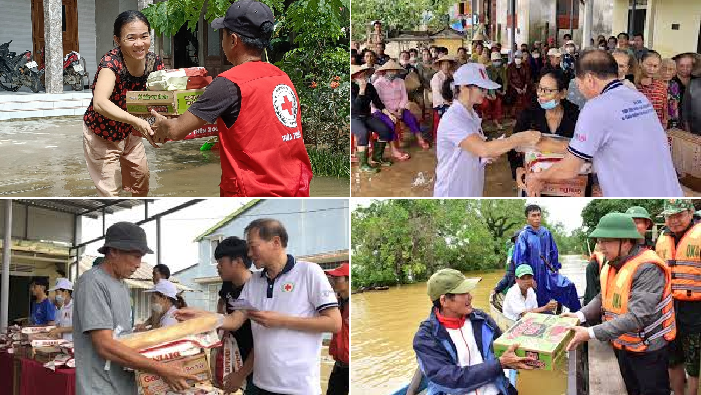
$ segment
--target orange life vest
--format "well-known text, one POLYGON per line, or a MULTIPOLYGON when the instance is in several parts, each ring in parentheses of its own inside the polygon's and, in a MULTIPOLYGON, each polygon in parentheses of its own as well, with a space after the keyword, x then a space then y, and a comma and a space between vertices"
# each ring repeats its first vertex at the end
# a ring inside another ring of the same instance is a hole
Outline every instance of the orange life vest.
POLYGON ((637 333, 628 332, 611 341, 614 347, 622 350, 641 353, 646 351, 650 341, 663 336, 668 341, 673 340, 676 335, 675 317, 673 306, 673 298, 671 294, 671 274, 663 260, 652 251, 645 249, 623 265, 618 271, 606 262, 600 275, 603 315, 603 321, 615 320, 619 315, 628 313, 628 304, 632 290, 632 283, 634 275, 641 264, 648 263, 654 263, 663 270, 665 277, 665 285, 661 300, 655 309, 662 312, 662 316, 654 322, 644 328, 640 328, 637 333))
POLYGON ((666 263, 669 267, 671 271, 672 286, 673 297, 678 300, 689 301, 701 301, 701 224, 696 224, 683 236, 679 243, 675 246, 674 238, 666 232, 658 238, 656 246, 656 252, 666 263))

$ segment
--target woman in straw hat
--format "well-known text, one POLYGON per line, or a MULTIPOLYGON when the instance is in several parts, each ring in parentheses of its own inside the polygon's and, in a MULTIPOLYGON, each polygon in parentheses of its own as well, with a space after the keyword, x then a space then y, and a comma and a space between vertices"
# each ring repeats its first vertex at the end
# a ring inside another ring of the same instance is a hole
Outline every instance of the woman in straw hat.
POLYGON ((484 166, 491 160, 518 146, 532 145, 540 141, 540 132, 529 131, 516 134, 506 138, 487 142, 481 127, 481 120, 473 108, 483 101, 486 89, 500 89, 500 85, 489 79, 485 67, 474 62, 461 66, 454 75, 455 90, 453 103, 443 117, 439 126, 436 145, 438 161, 434 189, 434 197, 479 197, 483 196, 484 176, 484 166))
POLYGON ((363 65, 351 65, 351 76, 352 80, 351 89, 351 131, 355 136, 357 143, 357 155, 359 158, 359 171, 364 172, 377 173, 379 169, 370 165, 368 159, 366 148, 369 142, 369 137, 371 132, 376 132, 379 136, 373 155, 376 162, 383 164, 382 155, 387 142, 391 136, 391 131, 381 120, 375 117, 371 116, 371 104, 380 111, 389 113, 386 109, 373 85, 367 81, 369 76, 374 72, 374 68, 363 65))
POLYGON ((389 114, 378 111, 373 114, 388 126, 393 134, 392 139, 394 142, 392 149, 392 158, 399 160, 404 160, 409 159, 409 155, 400 151, 397 137, 395 134, 395 128, 398 121, 401 120, 417 138, 420 146, 424 149, 428 149, 428 144, 422 137, 418 121, 414 115, 407 109, 408 100, 408 96, 404 79, 397 78, 404 70, 401 65, 392 59, 391 59, 377 70, 378 78, 375 80, 374 85, 380 98, 389 114))
POLYGON ((450 105, 450 103, 446 101, 442 94, 442 88, 445 82, 449 78, 451 78, 456 64, 455 58, 451 56, 442 56, 437 59, 434 64, 438 67, 439 71, 435 73, 431 80, 430 86, 431 86, 433 112, 433 135, 435 139, 440 119, 447 110, 450 105))

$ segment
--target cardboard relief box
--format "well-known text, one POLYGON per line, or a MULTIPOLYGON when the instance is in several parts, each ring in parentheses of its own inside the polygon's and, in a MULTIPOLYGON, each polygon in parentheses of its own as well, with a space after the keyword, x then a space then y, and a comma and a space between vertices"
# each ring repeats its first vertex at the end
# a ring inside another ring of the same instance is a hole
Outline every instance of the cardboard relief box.
POLYGON ((566 328, 579 324, 577 318, 565 318, 554 315, 546 314, 528 313, 499 338, 494 341, 495 356, 500 357, 512 344, 519 344, 519 348, 514 352, 520 357, 533 357, 537 360, 531 365, 544 370, 553 370, 559 359, 564 357, 567 344, 573 336, 573 332, 566 328))
POLYGON ((205 89, 190 89, 188 90, 160 91, 128 91, 126 98, 127 111, 133 115, 144 114, 150 114, 151 109, 163 115, 170 115, 177 116, 185 113, 192 103, 193 103, 204 93, 205 89))
POLYGON ((169 395, 173 394, 200 395, 213 395, 224 394, 220 390, 215 388, 212 384, 212 379, 209 364, 205 352, 201 352, 196 355, 164 361, 162 363, 180 365, 185 372, 196 376, 197 381, 187 380, 191 387, 187 390, 179 392, 173 391, 168 384, 159 376, 155 374, 142 372, 136 372, 136 378, 139 395, 169 395))
POLYGON ((677 129, 669 129, 667 133, 668 140, 670 147, 673 164, 678 173, 685 175, 690 175, 697 178, 701 178, 701 136, 677 129))

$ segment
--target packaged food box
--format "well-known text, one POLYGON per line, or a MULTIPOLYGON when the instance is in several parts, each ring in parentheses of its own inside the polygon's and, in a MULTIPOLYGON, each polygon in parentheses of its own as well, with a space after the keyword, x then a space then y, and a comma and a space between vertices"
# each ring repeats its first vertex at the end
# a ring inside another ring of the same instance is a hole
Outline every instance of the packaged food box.
POLYGON ((196 101, 198 97, 204 93, 205 89, 192 89, 188 90, 158 91, 128 91, 126 99, 127 112, 134 115, 141 114, 150 114, 152 109, 161 114, 166 115, 180 115, 186 112, 190 105, 196 101))
POLYGON ((495 356, 500 357, 512 344, 518 344, 519 348, 515 351, 516 355, 523 357, 534 357, 535 361, 532 365, 538 368, 551 371, 559 358, 563 357, 565 348, 573 336, 573 332, 567 328, 578 324, 578 318, 566 318, 548 314, 527 313, 499 338, 494 341, 495 356))
POLYGON ((139 395, 146 395, 181 394, 200 394, 203 387, 211 386, 211 375, 208 361, 204 351, 196 355, 165 361, 161 363, 181 365, 185 372, 195 375, 198 381, 187 380, 192 388, 183 392, 178 392, 172 391, 169 385, 160 376, 151 373, 135 372, 139 395))
POLYGON ((53 329, 57 327, 55 326, 26 326, 21 329, 21 333, 27 335, 32 334, 43 333, 47 333, 51 331, 53 329))
POLYGON ((667 131, 668 141, 670 145, 672 160, 676 171, 682 175, 690 175, 694 177, 701 178, 701 136, 697 135, 678 129, 671 129, 667 131))

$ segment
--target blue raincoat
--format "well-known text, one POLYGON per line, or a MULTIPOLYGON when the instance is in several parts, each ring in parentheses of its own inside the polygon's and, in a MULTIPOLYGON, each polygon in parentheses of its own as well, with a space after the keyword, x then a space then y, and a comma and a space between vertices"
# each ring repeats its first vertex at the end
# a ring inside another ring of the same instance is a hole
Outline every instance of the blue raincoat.
POLYGON ((522 264, 527 264, 531 266, 537 286, 536 293, 539 306, 544 306, 549 300, 554 299, 574 312, 578 311, 581 307, 575 286, 569 279, 558 272, 561 267, 558 258, 558 250, 550 232, 542 226, 536 231, 528 224, 519 235, 515 246, 512 258, 515 268, 522 264))

